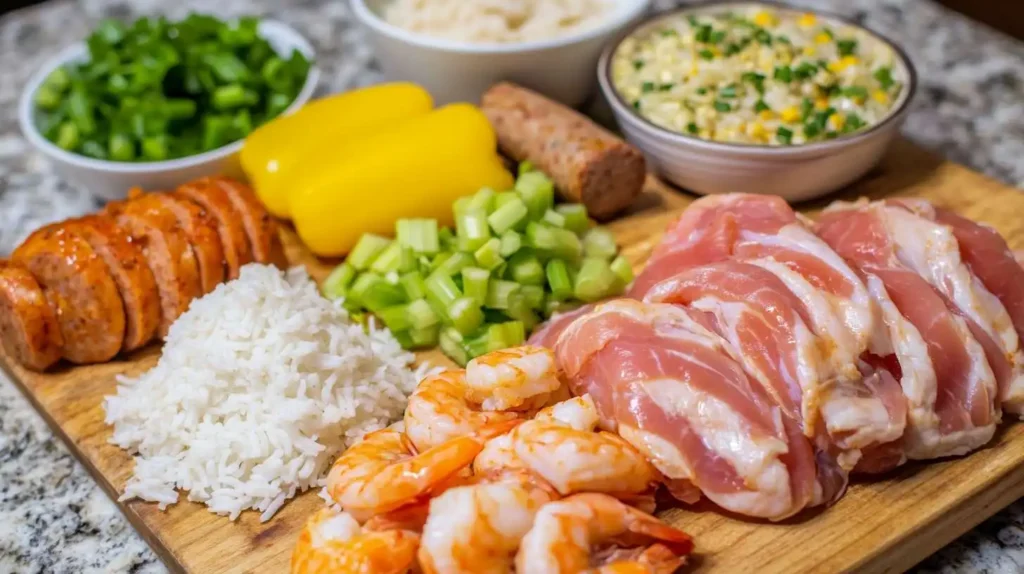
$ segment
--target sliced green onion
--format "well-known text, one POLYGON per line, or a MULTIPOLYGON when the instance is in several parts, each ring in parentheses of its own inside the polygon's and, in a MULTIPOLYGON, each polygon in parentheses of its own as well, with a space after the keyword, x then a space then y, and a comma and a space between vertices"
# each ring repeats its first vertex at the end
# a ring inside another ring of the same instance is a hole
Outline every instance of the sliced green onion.
POLYGON ((574 295, 580 300, 586 302, 594 302, 613 294, 618 277, 611 269, 607 260, 601 258, 589 257, 584 260, 574 285, 574 295))
POLYGON ((509 230, 502 234, 500 238, 500 255, 506 258, 511 256, 522 248, 522 236, 517 232, 513 230, 509 230))
POLYGON ((355 278, 357 272, 350 264, 344 263, 335 268, 321 285, 321 293, 327 298, 333 300, 338 299, 345 296, 347 290, 355 278))
POLYGON ((408 314, 410 324, 413 329, 423 329, 437 325, 441 320, 425 299, 419 299, 413 301, 407 305, 406 310, 408 314))
POLYGON ((480 267, 489 270, 494 270, 504 262, 500 254, 501 241, 495 237, 487 241, 478 249, 474 253, 475 260, 480 267))
POLYGON ((495 209, 487 219, 490 226, 496 234, 500 235, 512 229, 526 219, 529 213, 526 204, 519 197, 514 197, 512 200, 505 202, 502 206, 495 209))
POLYGON ((562 204, 555 207, 555 211, 564 217, 564 222, 563 227, 577 234, 583 234, 589 226, 589 220, 586 208, 583 204, 562 204))
POLYGON ((605 228, 595 227, 587 232, 583 238, 583 250, 586 257, 594 257, 606 259, 610 259, 615 256, 617 249, 616 241, 613 234, 605 228))
POLYGON ((490 273, 485 269, 474 267, 466 267, 462 269, 463 288, 465 295, 474 299, 480 306, 486 303, 490 273))
POLYGON ((448 312, 451 323, 459 332, 465 335, 471 333, 480 327, 484 321, 484 316, 480 306, 473 298, 467 297, 461 297, 453 302, 449 307, 448 312))
POLYGON ((364 270, 368 269, 378 255, 386 249, 391 244, 391 240, 375 234, 366 233, 362 235, 357 243, 350 253, 346 261, 350 265, 357 270, 364 270))
POLYGON ((490 280, 488 287, 488 291, 485 303, 487 307, 493 309, 506 310, 510 308, 512 296, 518 293, 521 288, 519 284, 513 282, 501 280, 490 280))
POLYGON ((565 262, 559 259, 553 259, 547 262, 546 271, 547 280, 552 294, 552 298, 556 300, 563 300, 572 297, 573 293, 573 284, 568 272, 567 266, 565 262))
POLYGON ((456 215, 458 243, 459 251, 472 252, 480 248, 491 236, 487 218, 486 211, 479 209, 468 209, 456 215))
POLYGON ((440 251, 440 241, 437 220, 431 219, 399 219, 396 224, 396 235, 398 243, 418 254, 425 254, 432 255, 440 251))

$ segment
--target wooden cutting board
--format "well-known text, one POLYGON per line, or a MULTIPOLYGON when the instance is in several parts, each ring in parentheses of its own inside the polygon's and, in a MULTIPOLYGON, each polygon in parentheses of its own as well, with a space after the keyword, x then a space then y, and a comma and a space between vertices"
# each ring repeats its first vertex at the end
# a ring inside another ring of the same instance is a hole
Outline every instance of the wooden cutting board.
MULTIPOLYGON (((776 524, 743 521, 706 506, 665 511, 663 517, 694 535, 697 547, 691 569, 709 573, 898 572, 908 568, 1024 494, 1024 424, 1006 424, 990 446, 967 457, 938 463, 908 465, 881 479, 855 483, 837 505, 776 524)), ((182 502, 161 513, 154 504, 139 502, 120 503, 123 512, 172 570, 197 573, 286 572, 293 545, 304 520, 324 503, 311 491, 288 503, 269 523, 260 524, 257 512, 247 512, 234 523, 208 512, 199 504, 182 502)), ((101 398, 116 391, 115 375, 136 375, 155 364, 160 350, 154 346, 113 363, 64 369, 43 375, 27 372, 2 355, 0 362, 29 399, 113 499, 117 499, 132 471, 132 458, 107 442, 112 432, 105 424, 101 398)), ((1024 193, 937 158, 902 140, 896 145, 876 172, 841 196, 845 198, 895 196, 925 197, 978 221, 994 225, 1016 249, 1024 248, 1024 193)), ((627 256, 639 270, 667 224, 694 199, 667 187, 651 177, 645 193, 630 214, 610 224, 627 256)), ((316 260, 286 230, 285 239, 291 261, 307 265, 314 276, 322 279, 330 267, 316 260)), ((833 198, 799 208, 810 214, 833 198)), ((444 361, 436 352, 422 355, 421 360, 444 361)))

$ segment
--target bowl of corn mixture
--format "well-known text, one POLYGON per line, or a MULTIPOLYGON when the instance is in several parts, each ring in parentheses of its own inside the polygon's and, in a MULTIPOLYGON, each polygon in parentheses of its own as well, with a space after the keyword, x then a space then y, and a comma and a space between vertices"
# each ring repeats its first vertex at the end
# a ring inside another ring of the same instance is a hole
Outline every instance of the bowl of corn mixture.
POLYGON ((916 74, 910 61, 896 44, 873 32, 835 16, 808 12, 769 3, 727 2, 666 12, 636 26, 604 51, 599 68, 600 84, 626 137, 646 153, 655 169, 673 183, 699 194, 746 192, 777 194, 791 201, 810 199, 839 189, 858 179, 878 163, 905 119, 916 85, 916 74))

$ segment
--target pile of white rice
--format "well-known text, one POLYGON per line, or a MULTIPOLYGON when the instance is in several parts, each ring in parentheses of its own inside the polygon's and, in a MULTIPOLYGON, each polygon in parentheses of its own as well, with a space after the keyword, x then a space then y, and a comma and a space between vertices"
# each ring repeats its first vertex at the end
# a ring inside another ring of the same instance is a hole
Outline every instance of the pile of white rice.
POLYGON ((511 43, 553 39, 596 27, 608 16, 614 3, 610 0, 393 0, 385 9, 385 19, 391 24, 412 31, 452 40, 476 43, 511 43))
POLYGON ((323 484, 323 476, 337 453, 367 432, 384 427, 400 416, 419 378, 409 367, 415 357, 401 348, 388 331, 353 324, 343 309, 321 297, 305 270, 295 269, 285 274, 270 266, 250 265, 242 269, 240 278, 193 302, 189 310, 174 323, 157 366, 138 378, 120 378, 117 395, 105 398, 106 421, 115 427, 111 442, 137 454, 134 475, 127 485, 121 500, 137 498, 160 503, 160 509, 178 501, 177 489, 188 491, 188 500, 206 503, 211 511, 235 519, 245 509, 257 509, 266 521, 295 493, 323 484))

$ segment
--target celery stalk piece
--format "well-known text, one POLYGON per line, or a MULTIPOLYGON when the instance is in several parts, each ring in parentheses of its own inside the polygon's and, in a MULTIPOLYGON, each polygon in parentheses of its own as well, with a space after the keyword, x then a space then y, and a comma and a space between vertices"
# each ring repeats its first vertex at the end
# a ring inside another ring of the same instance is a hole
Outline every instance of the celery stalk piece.
POLYGON ((557 259, 551 259, 546 266, 546 273, 547 281, 551 291, 552 299, 557 300, 564 300, 573 296, 573 283, 569 275, 568 268, 564 261, 557 259))
POLYGON ((531 222, 526 226, 526 244, 549 256, 558 257, 571 261, 576 261, 580 258, 583 249, 579 238, 573 233, 565 229, 556 228, 543 223, 531 222))
POLYGON ((348 256, 346 262, 357 270, 367 270, 373 262, 378 256, 382 252, 391 244, 391 240, 375 234, 367 233, 362 235, 348 256))
POLYGON ((538 220, 542 218, 545 212, 554 206, 554 184, 547 176, 540 172, 532 171, 520 175, 515 184, 516 190, 528 208, 530 220, 538 220))
POLYGON ((498 209, 505 205, 505 204, 514 200, 520 200, 519 194, 514 191, 499 192, 494 198, 493 203, 494 210, 498 209))
POLYGON ((492 346, 488 330, 481 333, 474 333, 473 336, 465 338, 462 344, 468 358, 471 359, 489 353, 492 346))
POLYGON ((356 271, 350 264, 344 263, 335 268, 321 285, 321 293, 327 298, 333 300, 343 297, 354 280, 356 275, 356 271))
POLYGON ((425 283, 428 302, 431 300, 444 310, 443 315, 447 320, 447 310, 456 299, 462 297, 462 294, 452 277, 445 274, 434 273, 426 279, 425 283))
POLYGON ((634 277, 631 264, 621 255, 615 258, 610 264, 610 268, 617 276, 623 287, 627 285, 633 281, 634 277))
POLYGON ((419 299, 423 299, 426 295, 426 290, 423 277, 418 271, 412 271, 402 275, 398 281, 405 291, 407 298, 411 301, 415 301, 419 299))
POLYGON ((526 205, 517 197, 494 210, 488 218, 488 223, 495 234, 500 235, 512 229, 526 219, 529 213, 526 205))
POLYGON ((412 329, 423 329, 434 326, 440 323, 440 319, 425 299, 419 299, 413 301, 407 305, 406 310, 409 316, 409 321, 412 329))
POLYGON ((487 219, 486 210, 468 208, 463 212, 456 215, 456 229, 458 240, 458 250, 466 252, 474 252, 491 238, 490 228, 487 219))
POLYGON ((527 250, 518 252, 509 259, 509 267, 508 271, 512 279, 520 284, 542 286, 545 280, 545 271, 538 258, 527 250))
POLYGON ((432 255, 440 251, 440 240, 437 221, 433 219, 401 219, 396 222, 396 237, 398 242, 415 253, 432 255))
POLYGON ((410 333, 407 331, 400 331, 398 332, 392 331, 392 335, 404 350, 411 350, 415 348, 415 344, 412 340, 410 333))
POLYGON ((549 298, 545 303, 544 312, 544 316, 548 318, 557 313, 565 313, 578 308, 583 304, 577 301, 560 301, 549 298))
POLYGON ((561 204, 555 207, 555 211, 564 218, 564 223, 563 227, 581 236, 589 227, 590 223, 586 207, 582 204, 561 204))
POLYGON ((469 359, 465 350, 462 344, 463 340, 462 334, 452 327, 441 329, 439 336, 439 345, 443 353, 460 366, 465 366, 469 359))
POLYGON ((465 295, 474 299, 480 305, 485 304, 487 295, 490 274, 486 269, 475 267, 466 267, 462 269, 463 287, 465 295))
POLYGON ((460 252, 454 252, 439 265, 435 268, 434 273, 442 273, 451 276, 453 276, 461 272, 465 267, 472 266, 475 262, 474 256, 468 253, 460 252))
POLYGON ((584 260, 575 282, 574 293, 579 300, 586 302, 594 302, 613 294, 618 277, 611 269, 609 264, 604 258, 589 257, 584 260))
POLYGON ((438 345, 439 339, 440 327, 436 325, 420 329, 413 328, 409 330, 408 334, 411 344, 410 348, 430 348, 438 345))
POLYGON ((489 282, 487 297, 485 302, 485 306, 492 309, 506 310, 510 308, 512 296, 518 293, 520 285, 514 282, 494 279, 489 282))
POLYGON ((505 334, 504 339, 508 346, 519 346, 526 342, 526 331, 525 327, 521 321, 509 321, 500 325, 505 334))
POLYGON ((611 260, 616 254, 618 250, 614 236, 606 228, 596 227, 586 232, 583 237, 583 250, 586 257, 593 257, 611 260))
POLYGON ((368 271, 357 278, 348 292, 354 303, 375 313, 385 308, 406 302, 404 290, 399 286, 390 284, 377 274, 368 271))
POLYGON ((411 328, 411 321, 408 312, 407 305, 403 304, 387 307, 375 313, 383 322, 387 328, 393 332, 398 332, 405 331, 411 328))
POLYGON ((545 292, 543 287, 535 285, 523 285, 520 290, 522 296, 530 308, 537 311, 540 311, 544 309, 545 297, 545 292))
POLYGON ((453 302, 449 307, 448 312, 451 323, 458 331, 464 335, 468 335, 478 329, 484 323, 484 316, 480 305, 473 299, 469 297, 461 297, 453 302))
POLYGON ((471 210, 482 210, 489 214, 493 209, 494 199, 497 194, 493 189, 485 187, 480 189, 477 193, 470 197, 470 200, 467 205, 467 208, 471 210))
POLYGON ((500 236, 500 255, 506 259, 521 249, 523 245, 522 235, 513 230, 508 230, 500 236))
POLYGON ((405 247, 397 241, 389 244, 376 258, 370 266, 370 270, 380 274, 385 275, 391 272, 404 271, 412 268, 415 263, 415 259, 410 250, 405 247))
POLYGON ((566 219, 564 215, 554 210, 549 209, 544 214, 542 221, 557 228, 566 228, 566 219))
POLYGON ((505 262, 500 255, 500 249, 501 243, 498 238, 491 238, 475 251, 474 257, 478 265, 483 268, 489 270, 494 270, 505 262))
POLYGON ((510 295, 508 309, 505 311, 510 317, 523 323, 526 330, 532 330, 540 321, 539 316, 534 312, 521 289, 510 295))

